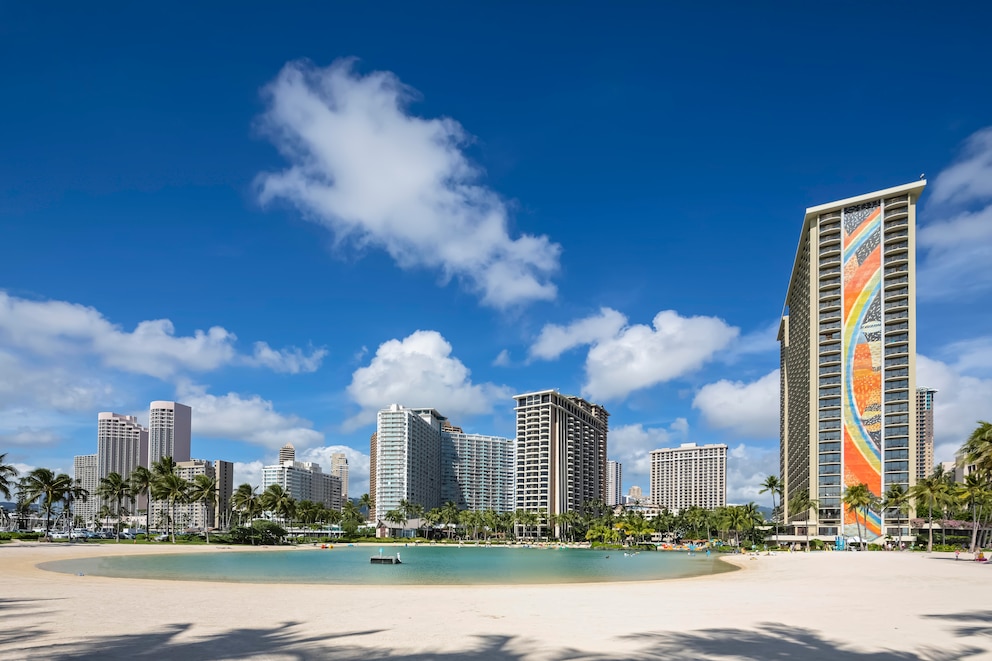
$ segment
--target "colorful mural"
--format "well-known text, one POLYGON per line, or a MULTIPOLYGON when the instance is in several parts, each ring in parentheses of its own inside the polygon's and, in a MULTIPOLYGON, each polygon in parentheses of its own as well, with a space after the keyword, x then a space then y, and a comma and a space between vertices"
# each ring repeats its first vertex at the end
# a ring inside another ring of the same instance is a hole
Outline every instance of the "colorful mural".
MULTIPOLYGON (((843 215, 843 254, 842 261, 844 380, 842 408, 843 430, 844 487, 865 483, 876 496, 881 495, 882 400, 881 283, 881 206, 876 203, 845 209, 843 215)), ((881 535, 880 512, 868 512, 866 537, 871 539, 881 535)), ((844 517, 845 534, 858 534, 854 511, 847 511, 844 517)))

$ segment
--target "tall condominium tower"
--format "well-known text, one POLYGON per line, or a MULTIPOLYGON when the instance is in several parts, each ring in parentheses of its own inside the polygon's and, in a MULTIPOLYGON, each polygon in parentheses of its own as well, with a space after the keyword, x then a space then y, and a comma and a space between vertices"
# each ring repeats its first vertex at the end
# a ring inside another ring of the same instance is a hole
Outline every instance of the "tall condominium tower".
POLYGON ((135 416, 125 415, 109 412, 99 412, 98 418, 97 458, 98 466, 98 480, 116 472, 126 479, 137 466, 148 464, 148 430, 141 426, 135 416))
POLYGON ((493 510, 499 512, 510 512, 514 510, 514 482, 515 478, 514 443, 513 439, 484 435, 463 433, 460 428, 448 426, 441 431, 442 488, 441 500, 455 502, 459 508, 477 511, 493 510))
POLYGON ((650 453, 650 489, 652 502, 657 506, 678 512, 693 506, 710 509, 726 506, 727 474, 727 446, 723 444, 714 444, 698 446, 694 443, 685 443, 676 448, 657 449, 650 453))
MULTIPOLYGON (((809 524, 820 536, 857 535, 855 513, 842 507, 843 490, 863 482, 878 497, 894 484, 906 488, 915 484, 916 468, 910 440, 915 438, 915 237, 916 203, 927 182, 920 181, 806 209, 806 213, 778 335, 781 349, 780 465, 786 520, 803 521, 807 514, 787 511, 794 495, 803 491, 818 502, 818 511, 809 524)), ((896 537, 908 533, 908 520, 898 512, 869 511, 866 536, 873 539, 888 533, 896 537)))
POLYGON ((375 504, 374 519, 383 520, 387 511, 399 509, 401 499, 420 505, 426 510, 441 506, 441 427, 445 418, 433 409, 407 409, 396 403, 377 413, 377 428, 375 444, 375 504))
POLYGON ((622 498, 622 463, 608 459, 606 473, 606 493, 605 504, 612 506, 620 505, 622 498))
POLYGON ((88 455, 78 455, 74 457, 74 483, 87 490, 90 495, 85 502, 79 498, 73 502, 73 517, 80 517, 88 523, 94 520, 99 509, 98 499, 95 494, 99 485, 98 472, 98 455, 93 453, 88 455))
POLYGON ((229 528, 232 508, 232 500, 234 488, 234 463, 222 460, 213 460, 214 476, 217 482, 217 498, 215 508, 215 526, 225 529, 229 528))
POLYGON ((282 464, 286 462, 295 462, 295 447, 290 443, 288 443, 281 448, 280 449, 278 455, 278 463, 282 464))
POLYGON ((934 469, 934 425, 933 408, 935 389, 921 387, 916 389, 916 437, 915 448, 916 470, 916 479, 919 480, 930 475, 934 469))
POLYGON ((555 515, 578 510, 588 501, 606 501, 606 479, 608 412, 602 407, 575 396, 563 395, 554 389, 515 395, 517 422, 516 485, 516 508, 555 515))
POLYGON ((369 494, 371 503, 367 515, 369 519, 374 519, 376 511, 376 492, 377 486, 376 482, 377 464, 377 452, 378 448, 377 437, 377 432, 373 432, 370 437, 370 454, 369 494))
POLYGON ((345 454, 340 452, 336 452, 331 454, 331 462, 330 471, 331 475, 338 477, 341 482, 341 496, 342 502, 347 501, 349 497, 348 492, 349 467, 347 458, 345 454))
POLYGON ((148 438, 149 445, 148 456, 148 466, 163 457, 171 456, 175 462, 190 461, 191 433, 191 408, 180 403, 169 401, 152 401, 150 407, 148 438))

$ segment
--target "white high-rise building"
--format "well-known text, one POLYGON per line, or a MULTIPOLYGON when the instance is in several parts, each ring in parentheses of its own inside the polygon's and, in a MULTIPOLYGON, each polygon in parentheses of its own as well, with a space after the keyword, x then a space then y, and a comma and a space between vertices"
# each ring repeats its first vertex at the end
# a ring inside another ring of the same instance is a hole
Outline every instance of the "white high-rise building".
MULTIPOLYGON (((138 465, 148 465, 148 430, 139 424, 136 416, 126 415, 109 412, 99 412, 98 417, 97 462, 97 479, 102 479, 115 472, 127 480, 138 465)), ((138 505, 143 507, 144 503, 138 505)))
POLYGON ((191 442, 191 408, 180 403, 169 401, 153 401, 150 405, 150 410, 148 436, 148 467, 163 457, 170 456, 176 463, 190 460, 191 442))
POLYGON ((441 429, 445 418, 433 409, 409 409, 395 404, 378 412, 375 448, 375 510, 374 519, 383 520, 387 511, 398 509, 401 499, 420 505, 426 510, 441 506, 441 429))
POLYGON ((512 512, 515 506, 514 497, 515 468, 514 455, 514 440, 501 437, 467 433, 445 429, 441 433, 442 488, 441 500, 455 502, 459 508, 477 511, 493 510, 499 512, 512 512))
POLYGON ((622 498, 622 463, 608 459, 606 473, 606 493, 605 504, 612 507, 621 504, 622 498))
POLYGON ((342 502, 347 501, 349 497, 348 492, 349 467, 348 460, 345 454, 340 452, 336 452, 331 454, 331 464, 330 471, 331 475, 338 477, 341 482, 341 496, 342 502))
POLYGON ((515 395, 517 419, 516 485, 516 508, 551 515, 580 510, 586 501, 606 501, 606 479, 608 412, 602 407, 575 396, 561 395, 556 389, 515 395))
POLYGON ((650 485, 651 499, 655 505, 677 512, 693 506, 711 509, 726 506, 727 476, 727 447, 724 443, 698 446, 694 443, 685 443, 676 448, 657 449, 650 453, 650 485))
POLYGON ((78 499, 73 501, 73 516, 83 518, 87 523, 94 520, 96 514, 99 510, 98 499, 96 492, 99 483, 97 471, 97 454, 79 455, 74 457, 74 483, 88 491, 89 495, 85 502, 78 499))
POLYGON ((295 462, 295 447, 290 443, 288 443, 281 448, 280 448, 278 456, 278 463, 282 464, 286 462, 295 462))
POLYGON ((328 473, 323 473, 319 464, 312 462, 302 462, 286 461, 280 464, 263 467, 262 484, 263 491, 273 484, 279 485, 298 502, 306 500, 316 503, 321 503, 329 508, 341 511, 342 505, 341 479, 328 473))

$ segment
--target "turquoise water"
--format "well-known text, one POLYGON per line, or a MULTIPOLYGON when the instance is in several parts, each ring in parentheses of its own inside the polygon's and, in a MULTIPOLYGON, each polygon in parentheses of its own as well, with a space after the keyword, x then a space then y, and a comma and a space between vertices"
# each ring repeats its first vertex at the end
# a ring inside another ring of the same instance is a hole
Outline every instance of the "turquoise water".
POLYGON ((378 554, 378 548, 337 546, 332 549, 301 549, 261 552, 216 549, 202 553, 120 556, 67 560, 42 563, 39 568, 66 573, 115 577, 265 583, 352 584, 438 584, 461 585, 484 584, 532 584, 656 580, 714 574, 734 570, 731 566, 705 554, 688 555, 680 552, 644 552, 625 556, 624 552, 581 549, 549 549, 457 547, 383 547, 384 556, 400 553, 403 565, 371 565, 370 556, 378 554))

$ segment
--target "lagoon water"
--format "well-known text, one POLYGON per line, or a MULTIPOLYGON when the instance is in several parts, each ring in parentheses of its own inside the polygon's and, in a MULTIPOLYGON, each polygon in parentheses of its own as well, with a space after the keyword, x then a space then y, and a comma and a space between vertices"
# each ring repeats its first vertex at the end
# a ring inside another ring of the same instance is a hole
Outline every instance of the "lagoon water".
POLYGON ((486 584, 533 584, 657 580, 714 574, 734 570, 732 566, 700 552, 691 556, 684 552, 643 552, 625 556, 623 551, 606 551, 586 549, 412 546, 406 547, 382 547, 383 555, 401 554, 402 565, 372 565, 369 557, 380 554, 377 547, 336 546, 332 549, 306 548, 281 551, 258 552, 216 549, 201 553, 119 556, 77 559, 42 563, 39 568, 64 573, 132 578, 265 583, 353 584, 440 584, 463 585, 486 584))

